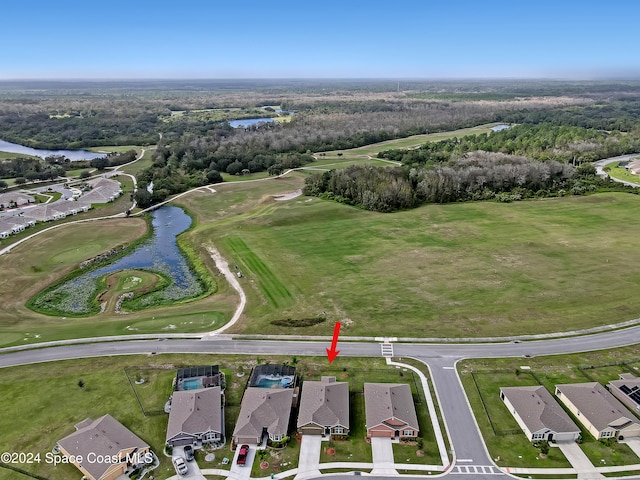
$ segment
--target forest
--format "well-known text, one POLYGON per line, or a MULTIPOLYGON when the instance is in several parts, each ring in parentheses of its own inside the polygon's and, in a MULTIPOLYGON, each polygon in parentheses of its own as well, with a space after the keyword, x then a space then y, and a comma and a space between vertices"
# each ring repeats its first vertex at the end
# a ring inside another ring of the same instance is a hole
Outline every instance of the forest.
MULTIPOLYGON (((274 174, 309 163, 312 153, 347 148, 418 134, 439 132, 491 122, 502 122, 514 125, 510 130, 428 144, 416 150, 383 152, 382 157, 422 169, 456 167, 447 164, 471 152, 480 151, 525 157, 532 160, 566 162, 576 165, 615 154, 639 151, 640 113, 640 83, 570 82, 422 82, 293 80, 289 81, 102 82, 86 85, 80 82, 32 83, 0 82, 0 131, 4 140, 41 148, 82 148, 106 145, 157 145, 152 166, 141 173, 141 182, 154 183, 154 193, 139 199, 141 204, 158 202, 175 193, 223 179, 221 173, 236 175, 264 171, 274 174), (274 105, 294 113, 288 122, 265 123, 246 128, 232 128, 229 121, 269 107, 264 116, 271 115, 274 105), (206 110, 207 114, 188 113, 206 110)), ((32 167, 30 176, 38 172, 32 167)))

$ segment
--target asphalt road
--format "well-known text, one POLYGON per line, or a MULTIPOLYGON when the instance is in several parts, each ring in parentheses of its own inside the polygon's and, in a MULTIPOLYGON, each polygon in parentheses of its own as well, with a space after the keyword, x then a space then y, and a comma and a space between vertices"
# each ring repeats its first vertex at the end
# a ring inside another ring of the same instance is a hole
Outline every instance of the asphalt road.
MULTIPOLYGON (((486 449, 455 368, 456 362, 464 358, 521 357, 547 355, 592 351, 640 343, 640 325, 624 329, 577 337, 542 340, 518 343, 446 344, 394 344, 394 357, 413 357, 428 365, 456 459, 466 461, 457 465, 474 466, 492 466, 493 462, 486 449)), ((28 364, 77 358, 136 354, 191 353, 271 355, 275 354, 324 356, 327 342, 293 341, 236 340, 229 336, 201 339, 175 339, 126 341, 71 345, 11 352, 0 355, 0 368, 28 364)), ((380 343, 369 342, 343 342, 338 345, 342 356, 381 356, 380 343)), ((477 474, 473 478, 497 478, 498 474, 477 474)))

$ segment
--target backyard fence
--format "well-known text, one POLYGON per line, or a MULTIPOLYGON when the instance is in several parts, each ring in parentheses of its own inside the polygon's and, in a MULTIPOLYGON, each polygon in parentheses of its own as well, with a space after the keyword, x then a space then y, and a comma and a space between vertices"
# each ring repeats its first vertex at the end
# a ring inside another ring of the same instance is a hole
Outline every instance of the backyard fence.
POLYGON ((26 476, 40 480, 50 480, 46 477, 45 477, 26 471, 12 465, 2 462, 0 462, 0 468, 4 468, 18 473, 26 476))

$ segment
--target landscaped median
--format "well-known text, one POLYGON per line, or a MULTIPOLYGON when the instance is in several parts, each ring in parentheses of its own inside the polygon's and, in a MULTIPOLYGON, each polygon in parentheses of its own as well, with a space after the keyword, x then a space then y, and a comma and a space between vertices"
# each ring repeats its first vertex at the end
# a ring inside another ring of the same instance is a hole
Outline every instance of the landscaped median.
MULTIPOLYGON (((468 398, 490 454, 500 467, 510 467, 511 473, 543 474, 545 469, 560 469, 555 474, 570 474, 572 466, 562 453, 552 442, 548 454, 544 455, 541 449, 536 447, 528 440, 516 421, 500 398, 500 387, 529 386, 543 386, 553 395, 556 385, 595 382, 605 384, 609 381, 618 379, 618 374, 633 372, 640 375, 640 358, 636 347, 626 347, 620 349, 582 354, 547 357, 480 360, 465 360, 458 364, 458 370, 468 398)), ((636 470, 640 459, 628 446, 615 440, 598 441, 587 431, 578 420, 574 419, 581 430, 579 442, 580 448, 596 468, 614 468, 621 471, 626 467, 636 470)), ((567 408, 559 402, 567 412, 567 408)))

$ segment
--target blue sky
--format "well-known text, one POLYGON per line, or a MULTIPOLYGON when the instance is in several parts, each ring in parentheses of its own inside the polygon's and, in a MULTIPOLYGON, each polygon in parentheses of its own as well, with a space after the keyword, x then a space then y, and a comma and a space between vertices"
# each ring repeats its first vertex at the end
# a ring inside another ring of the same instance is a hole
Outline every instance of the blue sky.
POLYGON ((640 0, 603 1, 543 0, 534 1, 388 0, 320 0, 272 1, 236 0, 110 0, 59 1, 9 0, 0 7, 0 79, 31 78, 351 78, 619 78, 640 77, 640 0))

